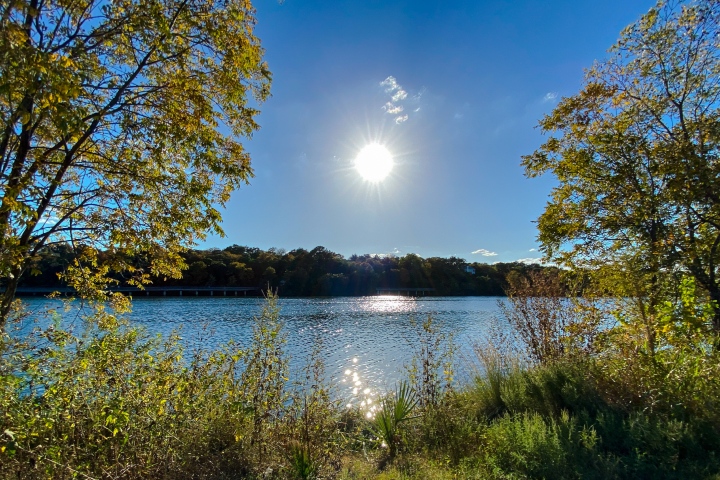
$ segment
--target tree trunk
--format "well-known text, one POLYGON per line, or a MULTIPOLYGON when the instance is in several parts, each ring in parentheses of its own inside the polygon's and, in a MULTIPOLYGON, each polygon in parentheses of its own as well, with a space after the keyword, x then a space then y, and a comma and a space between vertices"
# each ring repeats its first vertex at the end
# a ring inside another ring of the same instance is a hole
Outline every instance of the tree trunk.
POLYGON ((720 288, 714 288, 709 292, 712 303, 713 313, 712 324, 713 332, 717 335, 720 341, 720 288))
POLYGON ((12 306, 15 299, 15 296, 19 281, 22 271, 15 271, 12 276, 8 276, 5 289, 0 300, 0 332, 5 331, 6 325, 12 310, 12 306))

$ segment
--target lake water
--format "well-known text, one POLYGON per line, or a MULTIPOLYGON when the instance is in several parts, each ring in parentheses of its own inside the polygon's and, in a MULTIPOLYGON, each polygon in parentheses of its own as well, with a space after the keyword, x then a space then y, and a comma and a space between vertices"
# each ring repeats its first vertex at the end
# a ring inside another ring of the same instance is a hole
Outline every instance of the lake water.
MULTIPOLYGON (((374 394, 392 387, 403 375, 403 366, 409 363, 418 344, 417 325, 431 315, 440 332, 452 333, 462 355, 466 355, 474 341, 483 337, 493 325, 502 325, 497 297, 430 297, 373 296, 369 297, 280 298, 281 317, 288 340, 287 347, 293 369, 302 366, 316 342, 321 341, 328 375, 338 388, 339 393, 351 403, 364 401, 374 394)), ((261 312, 265 300, 261 298, 231 297, 140 297, 133 300, 133 310, 129 317, 132 322, 146 328, 149 332, 167 334, 177 329, 188 349, 200 347, 211 349, 233 340, 243 346, 249 344, 254 320, 261 312)), ((30 309, 39 311, 53 302, 45 299, 26 299, 30 309)), ((467 363, 461 359, 459 363, 461 378, 467 363)), ((72 311, 64 314, 67 320, 76 315, 72 311)))

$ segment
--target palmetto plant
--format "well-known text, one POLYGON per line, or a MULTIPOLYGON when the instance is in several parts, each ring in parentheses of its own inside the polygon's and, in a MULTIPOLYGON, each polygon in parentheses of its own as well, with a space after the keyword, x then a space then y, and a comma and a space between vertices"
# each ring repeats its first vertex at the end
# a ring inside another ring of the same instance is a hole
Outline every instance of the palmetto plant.
POLYGON ((397 452, 397 448, 401 440, 398 429, 399 424, 414 417, 412 415, 418 404, 418 400, 417 396, 408 383, 403 381, 397 388, 394 394, 390 394, 383 398, 381 402, 381 406, 374 419, 374 430, 377 436, 387 445, 390 458, 394 458, 397 452))

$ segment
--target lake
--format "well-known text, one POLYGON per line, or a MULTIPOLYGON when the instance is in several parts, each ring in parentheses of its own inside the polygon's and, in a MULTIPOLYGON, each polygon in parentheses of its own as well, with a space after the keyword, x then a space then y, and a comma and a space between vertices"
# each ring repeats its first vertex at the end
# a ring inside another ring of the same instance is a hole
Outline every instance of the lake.
MULTIPOLYGON (((321 341, 328 375, 338 388, 338 393, 350 403, 366 401, 379 391, 388 391, 403 375, 403 366, 410 362, 417 343, 417 325, 431 315, 440 332, 452 333, 462 355, 467 356, 474 341, 485 336, 493 325, 503 325, 498 305, 499 297, 426 297, 371 296, 367 297, 293 298, 279 298, 282 320, 288 339, 287 350, 291 356, 291 367, 295 370, 303 364, 316 342, 321 341)), ((260 314, 265 300, 261 298, 234 297, 139 297, 133 300, 133 310, 129 317, 131 322, 142 326, 152 333, 168 334, 174 330, 178 330, 188 349, 200 347, 212 349, 232 340, 244 346, 251 340, 253 319, 260 314)), ((50 305, 59 305, 59 301, 31 298, 24 299, 32 310, 39 311, 50 305)), ((467 360, 459 359, 461 378, 467 371, 467 360)), ((71 310, 63 315, 70 322, 77 314, 71 310)))

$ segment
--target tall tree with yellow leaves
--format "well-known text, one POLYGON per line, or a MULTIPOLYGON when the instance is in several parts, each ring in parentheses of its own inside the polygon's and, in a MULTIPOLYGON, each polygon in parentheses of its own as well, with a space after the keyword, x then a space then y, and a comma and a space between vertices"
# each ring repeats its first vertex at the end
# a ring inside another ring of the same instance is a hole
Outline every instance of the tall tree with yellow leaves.
POLYGON ((260 44, 254 33, 254 9, 248 0, 9 0, 0 4, 0 283, 5 290, 0 303, 0 329, 8 319, 18 282, 39 249, 54 242, 71 242, 83 259, 68 270, 67 279, 80 293, 101 298, 107 287, 107 272, 132 269, 123 259, 129 254, 151 254, 149 270, 132 272, 131 282, 144 283, 148 274, 179 275, 177 252, 211 231, 220 232, 218 205, 226 203, 232 190, 247 182, 252 173, 249 157, 238 140, 256 130, 256 106, 269 96, 270 76, 260 44))

